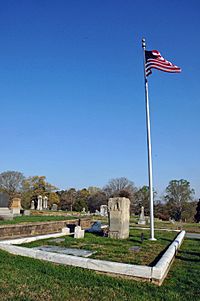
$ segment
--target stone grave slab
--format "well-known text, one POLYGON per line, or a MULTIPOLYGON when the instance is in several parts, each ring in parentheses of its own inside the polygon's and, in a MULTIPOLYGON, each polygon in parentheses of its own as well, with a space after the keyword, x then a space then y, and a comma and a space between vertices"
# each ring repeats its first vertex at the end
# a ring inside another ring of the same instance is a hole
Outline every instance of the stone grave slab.
POLYGON ((65 239, 63 238, 56 238, 48 240, 49 242, 60 243, 65 241, 65 239))
POLYGON ((96 251, 84 250, 83 249, 69 248, 60 247, 58 246, 45 245, 43 246, 35 247, 32 249, 39 250, 49 252, 58 253, 60 254, 71 255, 84 257, 88 257, 95 253, 96 253, 96 251))
POLYGON ((141 248, 140 246, 133 246, 129 248, 130 251, 139 252, 141 248))

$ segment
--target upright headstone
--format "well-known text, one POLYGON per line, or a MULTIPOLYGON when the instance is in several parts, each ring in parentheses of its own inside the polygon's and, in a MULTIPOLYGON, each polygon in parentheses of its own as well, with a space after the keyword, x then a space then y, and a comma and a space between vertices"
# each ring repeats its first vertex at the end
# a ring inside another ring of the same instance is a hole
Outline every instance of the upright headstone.
POLYGON ((58 205, 57 204, 53 204, 51 210, 56 211, 58 210, 58 205))
POLYGON ((48 198, 49 197, 45 196, 43 198, 43 209, 47 210, 48 208, 48 198))
POLYGON ((43 209, 42 204, 42 196, 40 195, 39 194, 38 199, 37 210, 42 210, 43 209))
POLYGON ((20 215, 20 210, 22 209, 21 204, 21 199, 19 198, 13 198, 11 204, 11 208, 10 206, 11 210, 11 213, 12 211, 13 215, 18 216, 20 215))
POLYGON ((83 214, 86 214, 86 210, 84 206, 81 213, 83 214))
POLYGON ((108 216, 108 206, 106 205, 101 205, 100 208, 100 215, 105 217, 108 216))
POLYGON ((35 203, 33 199, 31 202, 31 210, 34 210, 35 208, 35 203))
POLYGON ((66 234, 67 235, 71 234, 70 233, 70 229, 68 227, 64 227, 63 229, 62 227, 62 233, 66 234))
POLYGON ((1 192, 0 193, 0 219, 7 220, 11 220, 13 219, 13 215, 11 211, 8 206, 9 206, 9 195, 7 193, 1 192))
POLYGON ((147 224, 146 223, 144 212, 144 208, 142 205, 141 209, 141 213, 139 219, 138 224, 143 225, 147 224))
POLYGON ((128 198, 122 197, 117 197, 113 198, 110 198, 108 203, 109 221, 109 236, 110 238, 119 239, 127 239, 129 236, 129 230, 130 210, 130 201, 128 198))
POLYGON ((74 238, 79 239, 80 238, 84 238, 85 229, 84 231, 83 229, 82 231, 81 226, 76 226, 74 230, 74 238))

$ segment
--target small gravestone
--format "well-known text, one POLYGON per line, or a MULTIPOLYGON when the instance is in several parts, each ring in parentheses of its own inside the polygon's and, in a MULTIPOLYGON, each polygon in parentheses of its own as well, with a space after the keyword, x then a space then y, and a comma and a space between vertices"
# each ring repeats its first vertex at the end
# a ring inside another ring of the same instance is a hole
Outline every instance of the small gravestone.
POLYGON ((69 235, 70 231, 69 227, 66 227, 62 228, 62 233, 67 234, 65 235, 69 235))
POLYGON ((35 210, 35 203, 33 199, 31 202, 31 210, 35 210))
POLYGON ((51 208, 52 211, 57 211, 58 209, 58 205, 57 204, 53 204, 51 208))
POLYGON ((8 194, 4 192, 0 192, 0 219, 5 220, 11 220, 13 219, 13 215, 11 211, 8 206, 9 206, 9 196, 8 194))
POLYGON ((21 204, 21 199, 19 198, 13 198, 11 203, 11 207, 10 207, 12 212, 14 216, 20 216, 20 210, 22 209, 21 204))
POLYGON ((142 205, 141 210, 141 212, 138 223, 140 225, 145 225, 146 223, 144 212, 144 208, 142 205))
POLYGON ((107 217, 108 215, 108 206, 106 205, 101 205, 100 208, 100 215, 104 217, 107 217))
POLYGON ((78 239, 83 238, 84 238, 85 229, 84 231, 83 229, 82 231, 81 226, 76 226, 74 230, 74 238, 78 239))

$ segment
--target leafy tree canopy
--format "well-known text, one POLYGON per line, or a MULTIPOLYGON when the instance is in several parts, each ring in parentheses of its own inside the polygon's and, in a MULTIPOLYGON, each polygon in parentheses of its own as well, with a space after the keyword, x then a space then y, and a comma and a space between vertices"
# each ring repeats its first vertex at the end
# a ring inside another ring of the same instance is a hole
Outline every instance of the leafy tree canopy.
POLYGON ((169 208, 170 213, 171 217, 175 219, 176 220, 181 220, 183 211, 187 206, 188 208, 187 203, 193 201, 194 189, 191 189, 190 184, 191 183, 186 180, 183 179, 179 180, 173 180, 169 182, 169 184, 166 189, 165 200, 166 201, 169 208))

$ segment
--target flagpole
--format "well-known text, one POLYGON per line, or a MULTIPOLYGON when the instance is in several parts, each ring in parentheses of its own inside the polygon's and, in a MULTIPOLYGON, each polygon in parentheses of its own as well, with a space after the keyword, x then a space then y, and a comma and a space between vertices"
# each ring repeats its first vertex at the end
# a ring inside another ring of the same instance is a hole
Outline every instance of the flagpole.
POLYGON ((146 119, 147 135, 147 139, 148 159, 148 173, 149 187, 150 207, 150 240, 156 240, 154 236, 154 210, 153 191, 153 186, 152 167, 152 159, 151 140, 150 121, 149 99, 148 88, 148 83, 145 68, 145 54, 146 42, 144 37, 142 40, 142 45, 144 56, 144 76, 145 90, 145 94, 146 114, 146 119))

